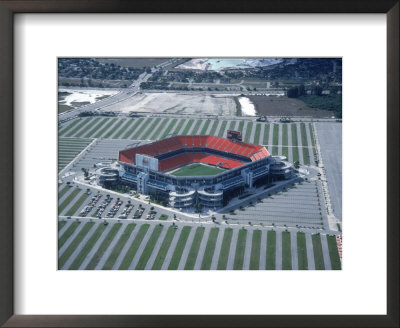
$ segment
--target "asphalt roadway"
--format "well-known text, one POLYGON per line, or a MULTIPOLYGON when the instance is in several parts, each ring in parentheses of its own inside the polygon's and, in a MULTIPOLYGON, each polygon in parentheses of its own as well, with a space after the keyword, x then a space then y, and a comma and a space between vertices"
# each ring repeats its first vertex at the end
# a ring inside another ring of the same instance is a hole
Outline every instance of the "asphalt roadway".
POLYGON ((318 137, 323 162, 325 169, 331 203, 335 215, 341 222, 342 218, 342 123, 337 123, 319 122, 315 124, 316 130, 318 137))

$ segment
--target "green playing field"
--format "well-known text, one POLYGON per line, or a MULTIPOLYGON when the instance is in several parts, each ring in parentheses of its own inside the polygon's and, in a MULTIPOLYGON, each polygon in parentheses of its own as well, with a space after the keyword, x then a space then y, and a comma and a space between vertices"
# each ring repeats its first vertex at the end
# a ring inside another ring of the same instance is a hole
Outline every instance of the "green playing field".
POLYGON ((171 173, 171 175, 178 176, 211 176, 216 175, 226 170, 224 170, 224 169, 212 166, 196 163, 192 164, 190 164, 178 169, 175 171, 171 173))

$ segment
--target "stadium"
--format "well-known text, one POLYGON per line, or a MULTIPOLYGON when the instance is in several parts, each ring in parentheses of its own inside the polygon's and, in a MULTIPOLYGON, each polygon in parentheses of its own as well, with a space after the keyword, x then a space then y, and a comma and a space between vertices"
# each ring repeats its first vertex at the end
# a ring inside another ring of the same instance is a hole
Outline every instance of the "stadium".
POLYGON ((119 151, 118 167, 114 170, 102 168, 98 170, 98 180, 101 185, 114 184, 121 184, 126 185, 142 194, 149 195, 155 200, 176 208, 215 209, 226 206, 231 199, 255 188, 269 184, 273 181, 292 178, 295 172, 292 165, 286 161, 284 157, 273 157, 264 146, 242 142, 241 132, 235 131, 228 131, 226 138, 204 135, 175 136, 143 145, 132 147, 119 151))

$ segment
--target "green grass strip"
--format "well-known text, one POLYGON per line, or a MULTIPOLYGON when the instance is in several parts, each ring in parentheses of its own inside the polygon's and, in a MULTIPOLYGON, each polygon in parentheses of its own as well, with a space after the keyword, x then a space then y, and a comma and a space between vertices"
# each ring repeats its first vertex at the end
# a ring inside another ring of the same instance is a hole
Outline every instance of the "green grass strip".
POLYGON ((77 188, 73 190, 71 194, 69 194, 65 200, 59 205, 58 209, 58 213, 61 214, 63 211, 71 202, 81 190, 82 189, 77 188))
POLYGON ((217 270, 224 270, 226 269, 229 256, 231 241, 232 241, 233 229, 229 228, 224 229, 224 234, 220 252, 218 261, 217 270))
POLYGON ((58 221, 58 232, 65 226, 66 222, 67 221, 58 221))
POLYGON ((85 128, 79 132, 78 133, 76 136, 76 137, 80 137, 84 135, 84 134, 87 135, 87 132, 92 129, 92 128, 100 119, 100 117, 95 117, 97 118, 93 118, 85 128))
POLYGON ((205 228, 203 227, 198 227, 196 230, 193 240, 184 268, 184 270, 193 270, 198 254, 201 242, 204 234, 205 228))
POLYGON ((128 139, 130 135, 134 134, 133 133, 141 123, 144 119, 145 118, 140 118, 136 120, 134 120, 134 124, 127 129, 125 133, 122 137, 124 139, 128 139))
POLYGON ((310 156, 308 146, 308 142, 307 138, 306 129, 305 123, 300 123, 301 132, 303 156, 304 163, 305 165, 309 165, 310 163, 310 156))
POLYGON ((176 123, 177 121, 177 119, 173 119, 169 124, 168 126, 160 138, 160 139, 164 139, 169 133, 170 135, 170 132, 176 123))
POLYGON ((262 124, 258 123, 256 124, 256 128, 254 136, 253 143, 258 145, 260 142, 261 125, 262 124))
POLYGON ((249 265, 250 270, 259 270, 260 255, 261 239, 261 231, 259 230, 254 230, 253 232, 252 243, 250 261, 250 267, 249 265))
POLYGON ((161 269, 164 262, 169 249, 172 241, 175 234, 176 230, 173 226, 169 226, 168 230, 160 248, 153 264, 152 269, 153 270, 159 270, 161 269))
POLYGON ((119 268, 119 270, 125 270, 129 269, 129 267, 138 249, 148 230, 150 226, 149 224, 145 224, 140 227, 140 228, 132 243, 127 252, 119 268))
POLYGON ((297 128, 296 124, 291 124, 292 136, 292 146, 293 162, 299 161, 298 143, 297 132, 297 128))
POLYGON ((120 129, 118 129, 117 133, 111 138, 113 139, 119 139, 120 137, 134 121, 134 119, 130 118, 129 117, 124 123, 120 125, 120 129))
POLYGON ((75 214, 80 207, 88 197, 88 194, 84 193, 84 194, 79 197, 79 198, 75 203, 67 212, 65 215, 67 216, 71 216, 75 214))
POLYGON ((264 145, 268 145, 269 143, 269 138, 270 124, 265 124, 264 130, 263 143, 264 145))
POLYGON ((233 269, 236 270, 242 270, 243 266, 245 249, 246 244, 247 230, 243 229, 241 229, 238 234, 238 237, 236 247, 233 269))
POLYGON ((173 133, 175 135, 179 135, 179 133, 183 125, 186 121, 185 119, 180 119, 173 133))
POLYGON ((64 266, 66 262, 78 246, 82 241, 94 224, 94 222, 87 222, 83 227, 71 243, 60 257, 59 256, 58 263, 58 268, 60 269, 64 266))
POLYGON ((67 185, 61 189, 58 194, 58 199, 61 199, 67 192, 71 187, 72 189, 72 186, 67 185))
POLYGON ((271 151, 272 155, 278 155, 278 151, 279 137, 279 125, 277 124, 273 124, 273 146, 271 147, 271 151))
POLYGON ((333 270, 341 270, 341 265, 340 258, 337 246, 336 237, 334 236, 329 236, 328 234, 327 239, 328 246, 331 264, 333 270))
POLYGON ((244 123, 244 122, 242 119, 239 123, 238 130, 239 131, 243 133, 244 123))
POLYGON ((113 119, 108 120, 107 124, 92 137, 97 138, 98 138, 104 134, 117 120, 117 118, 113 118, 113 119))
POLYGON ((201 120, 196 120, 196 123, 194 127, 192 133, 191 131, 191 135, 196 135, 203 121, 201 120))
POLYGON ((110 270, 112 269, 114 265, 124 246, 132 233, 132 232, 136 226, 136 224, 128 224, 112 251, 110 255, 106 261, 102 269, 103 270, 110 270))
POLYGON ((83 136, 85 137, 89 137, 97 131, 102 128, 104 124, 105 124, 110 120, 106 118, 103 118, 90 130, 83 136))
POLYGON ((194 122, 194 120, 192 119, 190 120, 189 120, 184 129, 182 133, 182 135, 187 135, 190 129, 194 122))
POLYGON ((288 125, 286 124, 282 124, 282 146, 288 146, 288 125))
POLYGON ((70 130, 76 126, 80 121, 79 119, 75 119, 74 121, 64 128, 63 129, 59 129, 58 135, 63 135, 70 130))
POLYGON ((98 226, 93 234, 86 243, 81 250, 72 263, 69 269, 72 270, 78 270, 100 237, 103 233, 107 226, 103 224, 98 224, 98 226))
POLYGON ((79 120, 81 123, 68 132, 65 136, 65 137, 69 137, 73 135, 77 132, 88 122, 90 118, 85 118, 81 120, 79 120))
POLYGON ((121 120, 110 129, 103 138, 110 138, 110 136, 114 134, 125 122, 130 121, 130 119, 123 119, 121 120))
POLYGON ((95 269, 108 247, 115 237, 115 236, 121 227, 123 223, 118 223, 114 224, 109 232, 102 242, 95 254, 93 256, 89 263, 85 269, 87 270, 91 270, 95 269))
POLYGON ((80 224, 80 222, 76 221, 72 223, 62 235, 58 240, 58 249, 60 249, 62 247, 72 234, 73 234, 80 224))
POLYGON ((308 270, 307 248, 306 244, 306 240, 305 233, 301 232, 297 232, 297 244, 298 264, 298 269, 301 270, 308 270))
POLYGON ((288 159, 289 154, 288 141, 288 125, 286 124, 282 124, 282 155, 286 157, 288 159))
POLYGON ((161 120, 161 118, 157 118, 155 119, 151 119, 151 125, 149 121, 150 126, 148 128, 144 133, 142 137, 142 139, 149 139, 150 134, 154 133, 155 131, 158 132, 160 131, 155 129, 157 125, 158 125, 161 120))
POLYGON ((314 127, 313 123, 309 123, 309 126, 311 138, 312 144, 314 151, 315 154, 316 152, 316 144, 314 136, 314 127))
POLYGON ((229 130, 233 130, 234 129, 236 125, 236 121, 231 121, 229 126, 229 130))
MULTIPOLYGON (((217 120, 216 119, 213 123, 213 124, 210 131, 209 135, 214 136, 216 132, 216 130, 218 126, 219 121, 217 120)), ((206 133, 205 131, 204 133, 206 133)))
POLYGON ((324 263, 322 246, 321 242, 321 238, 319 234, 316 234, 312 235, 312 241, 314 253, 314 257, 315 265, 316 270, 325 270, 325 266, 324 263))
POLYGON ((250 138, 252 130, 253 124, 252 122, 248 122, 248 125, 247 123, 246 127, 245 142, 250 142, 250 138))
POLYGON ((166 221, 168 218, 168 216, 164 214, 163 214, 159 217, 159 221, 160 220, 166 221))
POLYGON ((223 121, 219 130, 218 135, 219 137, 223 137, 224 136, 225 128, 226 130, 227 121, 223 121))
POLYGON ((127 139, 129 135, 130 136, 133 131, 135 126, 137 126, 138 120, 137 120, 133 118, 129 121, 129 124, 125 127, 119 131, 118 130, 118 134, 121 136, 118 138, 123 139, 127 139))
POLYGON ((184 226, 182 230, 177 243, 176 247, 172 256, 171 261, 168 267, 168 270, 175 270, 178 268, 181 257, 187 241, 191 228, 190 226, 184 226))
POLYGON ((150 118, 146 118, 139 127, 134 135, 131 139, 138 139, 142 134, 148 126, 150 123, 152 119, 150 118))
POLYGON ((152 140, 157 140, 159 135, 161 132, 161 131, 165 126, 169 120, 170 119, 163 119, 159 126, 154 132, 150 138, 152 140))
POLYGON ((268 270, 275 270, 276 266, 276 232, 274 231, 268 231, 267 234, 267 249, 266 268, 268 270))
POLYGON ((164 226, 157 225, 154 229, 142 253, 135 268, 135 270, 144 270, 151 255, 153 251, 157 241, 162 231, 163 227, 164 226))
POLYGON ((292 269, 292 265, 291 246, 291 241, 290 232, 288 232, 284 231, 283 233, 282 231, 282 269, 285 270, 290 270, 292 269))
POLYGON ((204 124, 204 125, 200 133, 201 135, 205 135, 211 122, 211 120, 207 120, 204 124))
POLYGON ((204 255, 201 266, 200 270, 209 270, 211 266, 214 253, 217 239, 219 231, 219 228, 211 228, 209 236, 205 250, 204 255))

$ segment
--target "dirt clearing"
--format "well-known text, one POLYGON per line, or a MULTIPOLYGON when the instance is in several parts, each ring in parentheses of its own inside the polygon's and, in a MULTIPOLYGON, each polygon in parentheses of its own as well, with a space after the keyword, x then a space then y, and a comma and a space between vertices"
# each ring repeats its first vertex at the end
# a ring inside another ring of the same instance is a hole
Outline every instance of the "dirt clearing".
POLYGON ((255 106, 258 115, 275 116, 280 116, 291 117, 295 116, 299 117, 330 118, 334 115, 332 111, 317 109, 309 108, 303 101, 296 99, 284 97, 264 96, 247 96, 250 100, 255 106))

